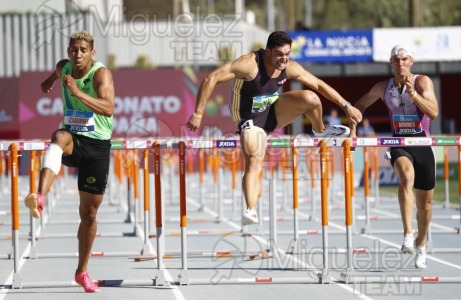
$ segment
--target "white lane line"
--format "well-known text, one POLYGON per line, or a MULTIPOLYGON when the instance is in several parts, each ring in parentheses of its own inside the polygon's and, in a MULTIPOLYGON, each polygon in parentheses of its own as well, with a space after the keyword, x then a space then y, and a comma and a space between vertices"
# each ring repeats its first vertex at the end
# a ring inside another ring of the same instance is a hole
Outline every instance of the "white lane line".
MULTIPOLYGON (((366 235, 367 234, 361 234, 360 236, 368 238, 368 239, 377 240, 383 243, 394 247, 398 249, 400 249, 400 245, 394 243, 390 241, 370 234, 366 235)), ((429 259, 445 265, 448 266, 461 270, 461 265, 454 264, 444 260, 435 257, 429 254, 427 254, 427 258, 429 259)), ((329 226, 330 225, 338 229, 345 231, 345 227, 343 225, 337 224, 333 222, 329 222, 329 226)), ((386 212, 386 214, 391 215, 396 215, 389 212, 386 212)), ((321 221, 317 218, 315 218, 316 221, 321 221)), ((300 213, 301 214, 305 215, 306 214, 300 213)))
MULTIPOLYGON (((0 300, 3 300, 6 296, 12 289, 14 271, 14 269, 3 284, 3 288, 0 291, 0 300), (11 290, 10 288, 6 288, 6 286, 11 286, 11 290)), ((20 274, 20 271, 23 266, 27 260, 24 257, 30 253, 31 245, 31 243, 29 242, 21 255, 18 261, 18 271, 20 274)), ((39 236, 41 232, 41 225, 39 225, 36 231, 36 235, 39 236)), ((45 216, 45 223, 47 220, 47 216, 45 216)))
MULTIPOLYGON (((185 300, 185 298, 181 291, 180 291, 178 286, 169 284, 168 289, 172 291, 176 300, 185 300)), ((171 275, 166 268, 163 268, 166 281, 170 283, 175 281, 171 275)), ((139 237, 143 238, 145 233, 143 229, 143 227, 138 221, 138 224, 136 224, 137 232, 139 233, 139 237)), ((155 254, 153 255, 157 255, 157 253, 154 248, 149 239, 148 238, 147 243, 147 244, 149 248, 149 252, 155 254)), ((128 211, 127 203, 123 203, 122 206, 125 211, 128 211)), ((134 212, 131 212, 130 215, 131 220, 136 220, 134 214, 134 212)))
MULTIPOLYGON (((372 211, 379 213, 386 216, 394 217, 398 217, 401 215, 386 211, 376 208, 372 208, 372 211)), ((453 231, 454 229, 454 227, 450 227, 436 223, 432 221, 431 222, 431 226, 440 229, 449 231, 453 231)), ((403 233, 403 228, 402 231, 403 233)))
MULTIPOLYGON (((12 290, 12 287, 11 288, 5 288, 8 286, 12 286, 12 285, 13 281, 14 269, 10 274, 6 280, 3 284, 3 288, 0 291, 0 300, 4 299, 8 293, 12 290)), ((19 260, 18 269, 21 270, 26 260, 27 259, 24 259, 25 254, 30 252, 30 243, 29 243, 22 254, 19 260)))
MULTIPOLYGON (((6 287, 12 286, 13 281, 14 269, 3 284, 3 288, 0 291, 0 300, 3 300, 6 296, 12 289, 6 287)), ((31 244, 30 241, 21 255, 19 261, 18 270, 19 272, 27 260, 28 259, 23 258, 30 253, 31 244)), ((168 287, 171 289, 174 295, 176 300, 185 300, 184 296, 177 286, 172 285, 168 287)), ((136 226, 140 237, 144 237, 144 231, 141 225, 137 224, 136 226)), ((174 281, 170 273, 165 269, 165 277, 168 282, 174 281)), ((148 240, 147 242, 150 252, 156 254, 155 250, 150 241, 148 240)), ((38 237, 41 232, 41 226, 38 226, 36 233, 38 237)), ((125 203, 121 205, 125 212, 127 211, 127 206, 125 203)), ((134 220, 134 215, 132 212, 130 215, 132 220, 134 220)), ((45 223, 47 223, 48 216, 45 216, 45 223)))
MULTIPOLYGON (((331 284, 334 284, 350 292, 360 299, 367 300, 374 300, 366 295, 361 293, 357 290, 351 287, 344 283, 339 283, 337 278, 330 276, 331 284)), ((276 249, 280 254, 285 255, 289 259, 306 268, 309 268, 309 265, 302 261, 290 255, 287 255, 285 251, 279 248, 276 249)), ((237 230, 241 230, 241 226, 232 221, 224 220, 226 223, 237 230)), ((253 237, 266 246, 268 245, 267 240, 264 239, 256 234, 254 234, 253 237)), ((201 207, 201 204, 187 196, 187 201, 198 208, 201 207)), ((204 211, 211 215, 213 217, 218 217, 217 213, 207 207, 204 207, 204 211)))
MULTIPOLYGON (((185 300, 185 298, 181 291, 179 290, 178 286, 174 285, 167 286, 173 293, 175 297, 175 299, 180 300, 185 300)), ((174 282, 173 278, 166 268, 163 270, 165 271, 164 275, 167 282, 174 282)), ((157 255, 157 254, 153 246, 150 241, 148 239, 147 244, 149 248, 149 252, 155 254, 153 255, 157 255)), ((139 233, 139 236, 142 237, 144 236, 144 231, 141 225, 137 224, 136 226, 139 233)), ((134 220, 134 216, 132 212, 131 214, 132 220, 134 220)))
MULTIPOLYGON (((362 236, 373 240, 377 240, 385 244, 398 248, 400 248, 400 245, 394 243, 389 241, 372 235, 368 235, 364 234, 365 235, 360 235, 362 236)), ((454 264, 440 259, 427 254, 427 258, 431 260, 435 261, 448 266, 461 270, 461 265, 454 264)))

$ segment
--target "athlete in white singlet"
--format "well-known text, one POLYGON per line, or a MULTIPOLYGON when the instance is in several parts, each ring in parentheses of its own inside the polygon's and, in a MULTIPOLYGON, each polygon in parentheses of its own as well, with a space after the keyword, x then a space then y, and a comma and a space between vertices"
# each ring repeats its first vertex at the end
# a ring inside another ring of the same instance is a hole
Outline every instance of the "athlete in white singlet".
MULTIPOLYGON (((383 99, 388 109, 391 122, 392 133, 393 137, 422 137, 429 136, 429 122, 438 116, 438 106, 432 81, 428 76, 411 74, 411 67, 414 62, 413 57, 408 47, 401 45, 396 45, 391 51, 390 63, 395 77, 377 83, 365 95, 361 97, 354 106, 362 112, 379 99, 383 99)), ((390 151, 392 165, 400 180, 398 195, 403 225, 404 241, 401 248, 403 253, 410 253, 417 252, 415 263, 416 268, 426 268, 426 258, 425 241, 432 214, 431 201, 433 196, 435 184, 435 163, 433 151, 430 146, 423 146, 401 147, 400 140, 387 138, 394 146, 390 151), (418 235, 415 240, 413 237, 412 220, 414 199, 416 195, 418 235)), ((356 125, 351 123, 351 136, 355 138, 356 130, 356 125)))

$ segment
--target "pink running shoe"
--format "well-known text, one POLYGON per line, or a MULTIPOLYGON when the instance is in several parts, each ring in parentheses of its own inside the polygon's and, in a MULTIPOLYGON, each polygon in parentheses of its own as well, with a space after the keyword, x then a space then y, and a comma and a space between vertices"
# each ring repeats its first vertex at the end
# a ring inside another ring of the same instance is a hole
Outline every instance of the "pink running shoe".
POLYGON ((39 193, 32 193, 27 196, 26 197, 24 201, 26 206, 30 210, 30 214, 35 218, 39 218, 42 214, 45 203, 45 200, 43 196, 39 193))
POLYGON ((85 292, 90 293, 98 293, 101 291, 100 290, 97 284, 96 284, 90 279, 88 270, 79 274, 76 273, 75 276, 75 281, 84 288, 85 292))

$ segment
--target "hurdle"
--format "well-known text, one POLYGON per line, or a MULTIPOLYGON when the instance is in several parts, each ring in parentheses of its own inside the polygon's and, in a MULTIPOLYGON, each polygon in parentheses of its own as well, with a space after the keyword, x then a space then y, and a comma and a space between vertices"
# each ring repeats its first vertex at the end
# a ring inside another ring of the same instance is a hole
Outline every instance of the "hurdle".
POLYGON ((370 232, 370 221, 369 217, 370 213, 370 209, 369 188, 369 162, 368 147, 364 147, 364 177, 363 175, 364 183, 364 190, 365 212, 365 227, 360 231, 365 234, 366 234, 370 232))
MULTIPOLYGON (((458 179, 459 177, 461 182, 461 146, 458 146, 458 179)), ((459 184, 459 196, 460 214, 460 225, 458 230, 458 234, 461 234, 461 184, 459 184)))
POLYGON ((7 182, 5 174, 6 170, 5 165, 5 155, 3 150, 2 152, 0 148, 0 193, 6 193, 7 189, 7 182))
POLYGON ((352 257, 353 250, 352 245, 352 225, 353 221, 352 214, 352 192, 353 188, 352 175, 353 172, 351 160, 351 156, 350 141, 346 139, 343 143, 343 153, 344 169, 343 167, 345 183, 344 185, 345 189, 345 213, 346 217, 345 221, 346 231, 346 245, 347 257, 346 255, 347 266, 345 272, 341 274, 345 278, 345 282, 348 283, 348 279, 354 272, 352 257))
MULTIPOLYGON (((340 280, 345 283, 364 284, 380 283, 379 284, 385 283, 389 280, 380 276, 362 276, 354 274, 354 269, 349 258, 349 252, 348 254, 348 270, 340 274, 340 280)), ((403 276, 399 276, 399 278, 393 280, 399 284, 409 282, 434 283, 457 283, 461 282, 461 277, 439 277, 403 276)), ((434 146, 441 145, 445 145, 445 154, 447 148, 445 139, 429 138, 392 138, 398 140, 399 139, 398 145, 414 146, 430 144, 434 146)), ((427 238, 428 253, 438 252, 441 253, 449 253, 456 252, 460 249, 454 248, 449 248, 433 249, 431 235, 432 230, 430 228, 427 238)), ((383 144, 380 138, 375 141, 368 141, 366 138, 362 140, 358 139, 352 140, 364 146, 381 146, 383 144)), ((367 187, 369 183, 365 179, 369 177, 366 173, 368 169, 367 160, 367 156, 365 156, 364 171, 364 197, 366 202, 368 194, 367 187)), ((367 212, 368 203, 366 203, 365 209, 366 215, 364 216, 369 226, 370 215, 367 212)), ((447 155, 445 155, 445 174, 447 174, 447 161, 448 163, 447 155)), ((458 163, 461 167, 461 153, 458 156, 458 163)), ((457 144, 461 143, 458 137, 453 139, 457 144)), ((461 177, 459 178, 460 186, 460 196, 461 194, 461 177)), ((382 233, 389 233, 389 230, 383 230, 382 233)), ((373 233, 379 232, 379 230, 372 230, 373 233)), ((458 146, 458 151, 461 151, 461 146, 458 146)), ((369 227, 365 227, 363 231, 369 229, 369 227)), ((451 219, 459 219, 452 216, 451 219)), ((348 199, 347 194, 345 199, 348 199)), ((460 201, 460 208, 461 206, 461 199, 460 201)))
MULTIPOLYGON (((376 234, 395 233, 399 231, 380 229, 382 230, 371 229, 371 221, 386 220, 400 220, 401 216, 380 216, 371 214, 370 203, 370 175, 369 169, 372 169, 374 174, 375 196, 374 207, 386 208, 380 203, 379 188, 379 177, 377 171, 378 168, 376 150, 373 154, 372 163, 369 162, 369 147, 376 149, 383 146, 382 141, 383 138, 356 138, 357 147, 363 147, 364 151, 363 158, 364 163, 363 178, 363 184, 364 214, 353 218, 357 220, 365 221, 365 225, 361 230, 362 234, 372 233, 376 234)), ((421 145, 439 146, 444 147, 444 167, 445 197, 444 202, 440 205, 436 204, 432 204, 432 208, 440 207, 445 209, 449 207, 449 192, 448 147, 459 145, 459 138, 455 137, 443 138, 445 137, 429 137, 421 139, 421 145)), ((459 225, 453 228, 437 229, 433 229, 431 224, 428 235, 428 241, 431 245, 431 233, 450 233, 461 234, 461 211, 459 215, 433 215, 431 220, 460 220, 459 225)), ((397 145, 414 146, 418 146, 418 144, 410 144, 413 142, 418 143, 418 139, 412 138, 404 139, 406 138, 391 138, 399 141, 397 145)), ((461 195, 458 206, 461 208, 461 195)), ((461 180, 459 180, 459 186, 461 186, 461 180)))
MULTIPOLYGON (((11 186, 12 230, 13 249, 14 271, 12 288, 20 288, 24 286, 24 283, 22 282, 18 267, 19 263, 19 248, 18 244, 19 240, 19 217, 18 210, 19 212, 18 201, 19 196, 18 189, 18 180, 19 176, 18 165, 18 147, 16 143, 10 143, 9 150, 11 158, 10 162, 11 166, 11 186)), ((35 176, 35 152, 32 152, 31 159, 32 164, 31 165, 30 190, 33 191, 36 189, 35 184, 36 179, 35 176)), ((35 235, 33 232, 31 240, 31 251, 28 257, 36 258, 37 254, 35 246, 35 235)), ((91 256, 104 256, 104 253, 92 253, 91 256)), ((49 283, 44 283, 45 286, 49 286, 49 283)), ((31 283, 31 286, 35 286, 36 284, 31 283)), ((66 286, 69 284, 65 283, 62 285, 66 286)), ((32 226, 33 231, 36 226, 32 226)), ((61 286, 58 282, 56 285, 61 286)), ((39 282, 38 285, 42 285, 39 282)))
MULTIPOLYGON (((349 214, 347 218, 347 225, 349 229, 350 232, 351 230, 351 225, 354 223, 351 221, 352 217, 352 206, 350 203, 348 208, 349 214)), ((352 253, 360 253, 360 251, 354 251, 354 249, 352 249, 351 240, 353 239, 349 238, 348 239, 350 242, 348 253, 349 257, 352 253)), ((353 267, 349 264, 348 269, 346 273, 346 278, 348 278, 347 272, 352 273, 353 267)), ((270 221, 272 218, 272 220, 276 219, 273 214, 274 213, 270 212, 271 216, 270 221)), ((323 191, 325 191, 326 181, 322 183, 324 187, 323 191)), ((350 169, 350 166, 345 165, 347 166, 343 167, 346 169, 350 169)), ((350 183, 345 183, 345 186, 349 186, 352 184, 350 183)), ((190 283, 192 284, 195 282, 191 278, 190 283)), ((272 186, 271 185, 270 189, 272 192, 274 190, 272 186)), ((323 162, 323 166, 325 166, 325 162, 323 162)), ((270 228, 274 228, 272 224, 270 228)), ((358 142, 363 144, 363 141, 358 142)), ((348 178, 349 182, 353 182, 349 179, 348 178)), ((354 143, 357 140, 353 140, 354 143)), ((324 174, 327 171, 323 171, 324 174)), ((349 195, 349 192, 345 193, 349 195)), ((325 199, 328 197, 322 197, 325 199)), ((352 177, 352 171, 351 173, 350 177, 351 175, 352 177)), ((351 261, 350 257, 349 262, 351 261)), ((273 236, 271 236, 272 240, 273 236)), ((271 232, 275 232, 275 229, 274 231, 271 232)), ((404 140, 401 141, 404 142, 404 140)), ((296 194, 296 192, 293 193, 296 194)), ((327 252, 329 251, 324 251, 327 252)))
MULTIPOLYGON (((16 143, 11 143, 9 147, 9 151, 11 159, 9 160, 11 169, 11 203, 13 254, 12 256, 14 261, 12 289, 22 288, 45 287, 66 287, 79 286, 75 281, 37 282, 23 282, 19 270, 19 248, 18 244, 19 236, 19 229, 18 184, 19 173, 18 170, 18 147, 16 143)), ((105 256, 127 256, 137 254, 146 254, 149 248, 147 243, 149 243, 147 233, 144 236, 144 246, 142 252, 112 252, 108 253, 104 252, 92 252, 90 256, 100 257, 105 256)), ((37 254, 33 246, 34 250, 30 253, 28 258, 47 257, 67 257, 78 256, 78 253, 64 254, 66 253, 59 253, 37 254)), ((144 214, 145 216, 144 225, 147 230, 148 218, 148 184, 145 184, 144 196, 145 210, 144 214)), ((144 151, 144 183, 148 182, 147 176, 148 170, 147 164, 149 152, 147 148, 144 151)), ((124 281, 123 285, 138 285, 147 281, 141 280, 124 281)), ((121 286, 120 281, 101 281, 101 285, 121 286)), ((35 168, 30 177, 31 190, 36 189, 35 184, 35 168)), ((31 238, 31 244, 35 243, 35 238, 31 238)), ((31 158, 33 163, 36 156, 32 155, 31 158)), ((20 147, 25 144, 20 143, 20 147)))
POLYGON ((19 249, 18 245, 19 241, 19 218, 17 213, 19 209, 17 200, 19 195, 18 190, 18 179, 19 175, 18 164, 18 146, 13 142, 9 147, 10 155, 11 177, 11 205, 13 213, 12 214, 13 255, 14 268, 12 288, 20 287, 21 283, 21 277, 19 271, 19 249))
MULTIPOLYGON (((179 150, 181 156, 179 165, 180 187, 180 209, 181 233, 185 237, 181 236, 182 243, 181 248, 182 269, 178 281, 170 282, 161 277, 162 272, 157 273, 156 279, 136 280, 103 280, 99 281, 102 286, 120 286, 143 285, 164 285, 171 283, 180 285, 197 284, 220 284, 211 282, 210 279, 189 278, 187 267, 187 255, 183 255, 187 252, 187 238, 186 240, 187 230, 186 199, 185 180, 185 146, 184 142, 179 142, 177 147, 184 150, 179 150)), ((320 273, 320 278, 317 280, 312 280, 308 278, 279 278, 275 277, 255 278, 232 278, 228 280, 223 280, 221 284, 250 283, 326 283, 330 282, 324 276, 328 270, 328 264, 324 264, 324 272, 320 273)), ((321 150, 321 174, 324 175, 321 180, 322 194, 322 204, 326 203, 328 198, 327 191, 327 176, 328 170, 326 167, 326 157, 322 156, 327 151, 321 150)), ((323 205, 322 213, 322 229, 325 229, 325 234, 322 238, 327 241, 328 229, 328 211, 323 209, 327 209, 328 205, 323 205)), ((154 145, 154 161, 155 163, 156 149, 158 149, 158 164, 154 163, 155 169, 158 172, 155 181, 160 183, 160 144, 154 145)), ((349 264, 345 278, 350 282, 356 282, 361 278, 356 276, 357 281, 350 281, 353 270, 353 266, 349 264)), ((351 210, 349 205, 349 216, 346 215, 346 231, 352 224, 351 210)), ((353 191, 346 191, 351 188, 351 181, 350 176, 345 176, 345 180, 350 180, 345 183, 346 195, 353 191)), ((315 140, 314 144, 319 145, 322 149, 327 147, 328 141, 322 140, 315 140)), ((324 261, 328 262, 328 243, 324 244, 324 261)), ((348 239, 348 257, 353 253, 352 246, 352 238, 348 239)), ((344 168, 345 172, 351 169, 350 162, 346 162, 344 168)), ((33 287, 35 283, 22 283, 22 287, 33 287)), ((336 139, 335 143, 341 141, 346 144, 351 140, 347 139, 336 139)), ((447 278, 439 277, 438 282, 446 282, 447 278)), ((160 222, 160 230, 162 223, 162 219, 161 215, 155 220, 160 222)), ((166 272, 162 263, 159 267, 160 271, 166 272)), ((154 189, 160 194, 159 198, 161 201, 161 189, 154 189)), ((73 286, 72 282, 66 283, 62 286, 73 286)), ((158 254, 158 262, 164 255, 158 254)), ((290 144, 295 144, 298 142, 292 140, 290 144)), ((345 200, 347 205, 348 201, 350 206, 350 200, 345 200)), ((12 151, 12 157, 14 157, 14 151, 12 151)), ((275 242, 271 247, 274 249, 275 242)), ((16 158, 16 169, 17 167, 17 156, 16 158)), ((274 222, 276 218, 271 218, 274 222)), ((348 258, 348 262, 353 259, 348 258)), ((273 216, 273 210, 270 215, 273 216)), ((273 250, 274 253, 279 250, 273 250)), ((347 149, 345 156, 347 157, 347 149)), ((162 249, 161 245, 158 249, 162 249)), ((56 282, 56 286, 60 284, 56 282)), ((14 161, 11 165, 14 166, 14 161)), ((13 206, 13 211, 16 209, 13 206)), ((352 139, 353 143, 356 141, 352 139)), ((274 190, 273 187, 269 189, 274 190)), ((39 283, 35 285, 41 285, 39 283)), ((454 279, 457 283, 456 278, 454 279)))
POLYGON ((450 207, 449 192, 449 174, 448 155, 448 148, 446 145, 444 148, 444 172, 445 192, 445 200, 443 206, 444 209, 448 209, 450 207))
MULTIPOLYGON (((33 193, 37 191, 36 182, 36 150, 31 150, 30 153, 30 162, 29 193, 33 193)), ((37 253, 36 240, 35 238, 36 234, 35 221, 31 214, 29 217, 30 223, 30 241, 31 245, 29 253, 29 257, 32 258, 37 258, 37 253)))
MULTIPOLYGON (((322 198, 322 233, 323 255, 323 267, 321 272, 317 273, 316 279, 306 278, 278 278, 274 277, 264 278, 230 278, 220 282, 214 282, 208 278, 203 279, 191 278, 187 275, 187 281, 184 276, 187 272, 187 255, 182 254, 182 265, 181 274, 176 283, 180 285, 191 284, 222 284, 245 283, 330 283, 331 279, 329 274, 328 255, 328 192, 327 181, 328 183, 327 152, 327 141, 320 139, 317 143, 320 148, 320 167, 322 174, 321 184, 322 198)), ((269 203, 270 225, 271 230, 269 252, 275 257, 280 254, 280 250, 276 248, 277 242, 276 232, 275 193, 275 180, 274 178, 269 181, 270 201, 269 203)), ((182 240, 181 250, 186 248, 186 223, 187 217, 181 208, 181 242, 182 240)), ((186 205, 185 189, 180 188, 180 192, 185 196, 180 196, 180 201, 185 205, 180 207, 185 209, 186 205)), ((294 190, 294 195, 297 196, 297 179, 295 175, 293 184, 294 190)), ((185 174, 180 170, 181 182, 185 182, 185 174)), ((295 200, 294 205, 294 219, 296 219, 297 204, 295 200)), ((188 142, 194 148, 198 148, 204 146, 188 142)), ((159 260, 164 257, 164 253, 158 253, 159 260)), ((180 157, 180 169, 184 164, 180 157)), ((292 143, 281 142, 289 147, 292 143)), ((179 142, 179 149, 183 147, 182 142, 179 142)), ((294 162, 298 159, 294 150, 295 155, 294 162)), ((280 145, 276 142, 272 141, 271 145, 275 144, 280 145)), ((179 151, 182 158, 182 150, 179 151)), ((293 172, 296 174, 296 167, 293 172)), ((181 253, 186 253, 184 249, 181 253)), ((214 145, 208 145, 209 148, 214 145)), ((350 251, 352 256, 352 247, 350 251)), ((185 187, 185 184, 180 185, 185 187)), ((296 229, 295 232, 295 239, 296 237, 296 229)))
MULTIPOLYGON (((132 142, 125 144, 120 144, 116 141, 112 143, 115 149, 121 148, 122 149, 134 150, 134 157, 137 158, 137 149, 144 149, 143 160, 144 158, 144 221, 144 232, 142 249, 138 251, 111 252, 103 251, 92 252, 90 256, 95 256, 100 257, 104 256, 111 257, 150 254, 148 243, 149 236, 147 235, 149 223, 149 199, 148 178, 149 172, 148 161, 149 149, 148 151, 149 140, 140 142, 132 142)), ((30 215, 30 241, 31 245, 28 259, 55 257, 75 257, 76 253, 37 253, 36 241, 42 238, 55 238, 70 237, 74 238, 76 234, 48 234, 44 236, 37 236, 33 218, 30 215)), ((126 171, 133 175, 134 195, 136 200, 136 204, 134 216, 134 227, 133 232, 111 233, 96 233, 96 237, 114 237, 137 236, 136 228, 139 222, 137 217, 139 208, 139 194, 138 190, 139 182, 138 178, 139 168, 139 162, 131 157, 131 162, 126 171)), ((36 192, 36 176, 37 168, 36 151, 43 153, 45 148, 50 143, 44 142, 25 142, 21 141, 18 148, 22 150, 30 151, 30 178, 29 183, 31 192, 36 192)), ((41 224, 41 228, 44 228, 45 223, 44 218, 40 218, 41 224)))

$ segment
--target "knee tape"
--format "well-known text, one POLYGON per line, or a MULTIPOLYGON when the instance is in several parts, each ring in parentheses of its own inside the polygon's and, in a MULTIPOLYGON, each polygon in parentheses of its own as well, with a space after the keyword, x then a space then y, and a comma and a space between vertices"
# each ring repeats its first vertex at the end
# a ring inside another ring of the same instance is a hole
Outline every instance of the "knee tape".
POLYGON ((45 168, 49 168, 56 176, 59 172, 61 167, 61 163, 63 151, 62 148, 55 144, 51 143, 45 153, 43 157, 42 164, 42 169, 45 168))

